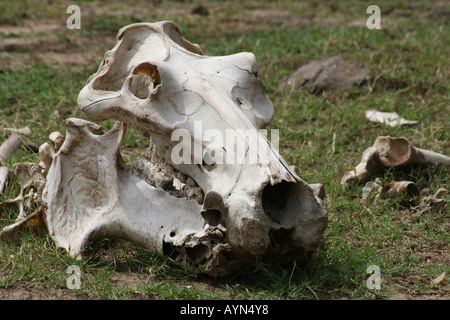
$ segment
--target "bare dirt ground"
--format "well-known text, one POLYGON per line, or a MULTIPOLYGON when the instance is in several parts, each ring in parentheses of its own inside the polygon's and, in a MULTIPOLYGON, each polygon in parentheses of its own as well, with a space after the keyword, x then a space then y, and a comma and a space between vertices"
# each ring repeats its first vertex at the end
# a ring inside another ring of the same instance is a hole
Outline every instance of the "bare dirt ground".
POLYGON ((0 66, 14 67, 21 66, 31 63, 41 63, 56 66, 85 66, 91 64, 96 64, 102 58, 102 53, 92 49, 86 50, 99 41, 114 43, 114 38, 107 38, 79 39, 66 34, 61 37, 58 33, 61 29, 65 28, 65 22, 54 20, 42 20, 38 21, 31 19, 24 19, 20 25, 0 25, 0 33, 11 37, 2 40, 0 43, 0 66), (22 54, 19 56, 8 54, 8 52, 17 52, 22 54))
MULTIPOLYGON (((0 24, 0 32, 5 38, 0 41, 0 66, 9 67, 20 66, 34 62, 57 66, 97 66, 104 53, 104 47, 99 49, 97 45, 113 47, 116 37, 99 34, 87 37, 80 37, 75 32, 67 32, 65 19, 46 19, 24 18, 17 24, 0 24), (20 52, 21 56, 12 55, 8 52, 20 52)), ((225 16, 220 12, 224 9, 216 5, 209 9, 208 14, 220 19, 213 22, 217 24, 216 37, 230 37, 238 35, 245 35, 260 30, 265 30, 276 27, 289 27, 293 28, 308 25, 337 25, 341 23, 337 18, 329 17, 311 18, 296 14, 284 8, 253 8, 239 16, 225 16)), ((175 17, 181 15, 188 21, 195 22, 199 14, 193 13, 196 5, 188 4, 179 4, 173 8, 155 8, 154 16, 175 17)), ((148 17, 141 14, 135 10, 115 12, 107 10, 91 5, 87 10, 83 9, 83 13, 96 16, 106 15, 110 16, 127 14, 136 21, 149 21, 148 17)), ((359 19, 345 23, 354 26, 365 25, 365 19, 359 19)))

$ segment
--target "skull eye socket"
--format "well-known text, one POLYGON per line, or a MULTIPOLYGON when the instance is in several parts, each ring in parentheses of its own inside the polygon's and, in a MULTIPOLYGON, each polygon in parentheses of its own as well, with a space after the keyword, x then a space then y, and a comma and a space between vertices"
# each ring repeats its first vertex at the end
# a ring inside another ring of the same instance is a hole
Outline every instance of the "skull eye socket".
POLYGON ((193 44, 183 38, 181 31, 178 28, 174 23, 169 22, 169 23, 164 24, 163 29, 166 36, 168 37, 178 45, 187 50, 193 53, 200 55, 205 55, 205 53, 197 44, 193 44))
POLYGON ((135 96, 140 99, 147 99, 150 95, 152 91, 157 85, 161 84, 161 79, 160 75, 156 66, 150 63, 142 63, 136 67, 133 71, 130 85, 130 89, 135 96))

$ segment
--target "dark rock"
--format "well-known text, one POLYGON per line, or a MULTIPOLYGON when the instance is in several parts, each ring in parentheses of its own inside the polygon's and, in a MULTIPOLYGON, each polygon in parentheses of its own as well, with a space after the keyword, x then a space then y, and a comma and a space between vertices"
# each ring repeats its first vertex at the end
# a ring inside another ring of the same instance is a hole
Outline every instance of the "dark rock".
POLYGON ((196 14, 205 16, 209 15, 209 11, 205 7, 200 4, 201 5, 196 6, 191 12, 192 14, 196 14))
POLYGON ((334 91, 348 88, 353 85, 361 85, 366 79, 368 72, 367 70, 361 68, 349 60, 345 60, 339 56, 319 59, 301 67, 292 74, 286 79, 286 83, 294 88, 299 87, 305 89, 310 90, 314 93, 319 93, 323 91, 334 91))

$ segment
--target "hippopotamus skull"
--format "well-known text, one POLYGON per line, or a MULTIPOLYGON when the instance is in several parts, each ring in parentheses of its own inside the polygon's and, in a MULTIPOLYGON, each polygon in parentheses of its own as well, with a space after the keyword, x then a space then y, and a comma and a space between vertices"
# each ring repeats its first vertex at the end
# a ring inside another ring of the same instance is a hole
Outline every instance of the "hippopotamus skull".
POLYGON ((78 105, 90 120, 97 121, 112 119, 118 120, 111 130, 103 134, 99 125, 80 119, 68 119, 66 139, 54 159, 48 175, 44 198, 48 207, 46 217, 50 234, 57 244, 77 257, 89 241, 103 237, 115 237, 130 240, 163 255, 172 254, 176 262, 193 271, 218 276, 228 274, 249 257, 269 255, 285 260, 298 259, 317 249, 327 225, 327 214, 321 200, 308 185, 295 174, 261 130, 271 122, 274 109, 258 76, 255 56, 251 53, 241 53, 228 56, 208 56, 200 47, 185 40, 174 22, 163 21, 156 23, 139 23, 126 26, 119 31, 115 47, 107 52, 99 68, 79 94, 78 105), (121 158, 119 148, 127 124, 150 135, 149 157, 128 165, 121 158))

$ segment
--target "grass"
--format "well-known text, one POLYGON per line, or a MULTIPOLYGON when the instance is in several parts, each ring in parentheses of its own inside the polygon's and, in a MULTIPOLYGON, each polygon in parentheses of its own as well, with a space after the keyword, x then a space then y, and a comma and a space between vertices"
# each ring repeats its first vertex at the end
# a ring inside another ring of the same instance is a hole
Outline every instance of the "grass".
MULTIPOLYGON (((45 231, 38 234, 26 229, 18 245, 0 242, 0 296, 12 297, 12 292, 31 292, 32 297, 72 299, 368 299, 375 297, 385 299, 400 294, 409 298, 430 299, 449 298, 448 285, 431 285, 431 281, 443 272, 450 273, 448 245, 450 239, 448 204, 438 210, 414 215, 398 196, 382 202, 362 202, 362 184, 342 189, 339 182, 343 174, 358 163, 361 153, 380 135, 403 136, 422 148, 449 155, 449 98, 450 87, 448 63, 449 39, 448 10, 431 8, 426 1, 383 1, 381 6, 382 30, 365 29, 366 3, 357 1, 304 2, 288 1, 267 2, 251 1, 210 2, 208 17, 189 15, 194 3, 160 1, 150 5, 137 1, 125 8, 115 1, 108 5, 95 1, 81 1, 82 29, 78 31, 57 30, 58 41, 66 43, 82 41, 82 50, 100 52, 96 63, 80 65, 47 64, 26 55, 26 50, 9 52, 5 59, 16 58, 25 62, 17 66, 0 65, 0 128, 29 126, 34 133, 29 137, 39 144, 46 142, 51 131, 65 132, 63 121, 69 117, 85 118, 76 106, 77 95, 88 77, 95 72, 103 52, 112 47, 117 30, 127 24, 139 21, 175 20, 188 40, 201 45, 209 55, 224 55, 251 50, 257 57, 260 76, 275 107, 275 117, 270 127, 280 129, 280 151, 305 181, 324 183, 327 193, 326 204, 329 216, 329 225, 322 245, 306 264, 281 267, 257 259, 250 261, 238 274, 219 280, 193 275, 177 266, 169 259, 155 256, 127 242, 109 239, 95 241, 89 245, 87 259, 78 261, 57 250, 45 231), (321 57, 339 55, 352 60, 368 70, 372 81, 344 92, 315 95, 306 91, 294 91, 282 85, 283 78, 302 65, 321 57), (395 111, 408 119, 420 120, 418 125, 393 128, 366 122, 362 113, 370 107, 381 111, 395 111), (80 290, 68 290, 66 284, 66 267, 76 264, 82 270, 80 290), (379 291, 369 290, 365 284, 370 275, 365 271, 369 265, 379 265, 383 282, 379 291), (276 15, 267 15, 264 21, 252 20, 252 12, 271 9, 285 16, 282 20, 275 19, 276 15), (351 22, 362 20, 362 26, 351 22), (332 152, 333 134, 336 138, 332 152)), ((45 20, 66 19, 64 4, 39 4, 33 1, 11 3, 1 10, 0 25, 20 25, 24 19, 45 20)), ((450 188, 448 167, 430 166, 388 171, 379 178, 385 183, 395 180, 414 180, 427 196, 441 187, 450 188)), ((140 132, 130 128, 121 148, 129 161, 145 153, 147 141, 140 132)), ((39 157, 23 147, 8 159, 7 166, 26 161, 39 162, 39 157)), ((0 202, 18 195, 21 186, 13 175, 9 186, 0 197, 0 202)), ((18 212, 5 209, 0 215, 0 228, 13 223, 18 212)), ((10 134, 0 129, 0 142, 10 134)), ((109 127, 113 122, 105 122, 102 126, 109 127)))

